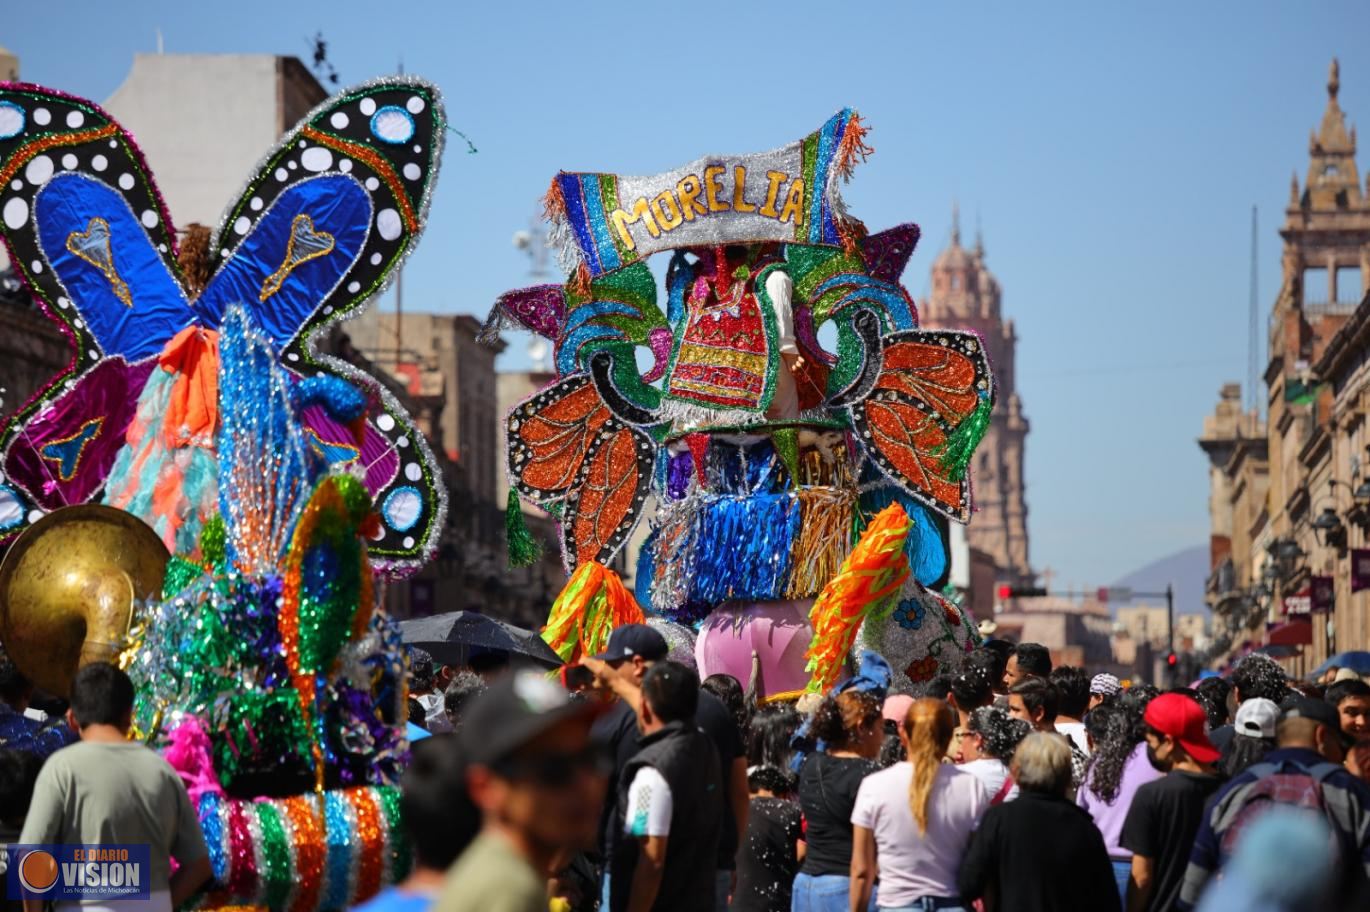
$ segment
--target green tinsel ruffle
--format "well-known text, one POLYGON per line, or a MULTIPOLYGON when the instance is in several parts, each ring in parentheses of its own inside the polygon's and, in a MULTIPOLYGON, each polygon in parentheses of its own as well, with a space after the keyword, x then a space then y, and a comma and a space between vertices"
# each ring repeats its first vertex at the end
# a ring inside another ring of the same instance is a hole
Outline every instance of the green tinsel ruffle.
POLYGON ((975 450, 987 431, 990 423, 992 407, 988 397, 982 396, 976 409, 957 426, 936 454, 940 457, 940 466, 950 480, 958 482, 964 479, 975 450))
POLYGON ((508 493, 505 515, 506 542, 508 557, 508 562, 511 567, 525 567, 535 565, 540 559, 543 552, 542 545, 533 535, 526 524, 517 491, 511 486, 508 493))

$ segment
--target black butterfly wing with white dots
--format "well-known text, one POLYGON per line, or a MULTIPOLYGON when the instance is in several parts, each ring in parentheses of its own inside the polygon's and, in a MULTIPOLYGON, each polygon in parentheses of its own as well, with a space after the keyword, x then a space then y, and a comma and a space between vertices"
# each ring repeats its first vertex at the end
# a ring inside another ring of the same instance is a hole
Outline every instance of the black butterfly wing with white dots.
POLYGON ((417 568, 434 550, 444 522, 445 496, 437 462, 405 409, 375 378, 351 364, 317 351, 314 343, 329 326, 355 314, 385 288, 421 235, 437 174, 445 125, 440 95, 434 86, 415 78, 397 77, 365 84, 331 97, 307 116, 262 161, 237 200, 227 210, 210 251, 219 265, 195 305, 202 321, 216 326, 226 308, 240 301, 252 312, 253 322, 271 338, 285 367, 303 377, 330 372, 367 390, 372 404, 360 446, 351 430, 329 419, 320 408, 307 409, 303 417, 310 445, 332 462, 357 463, 385 523, 368 548, 377 568, 401 572, 417 568))
POLYGON ((131 136, 105 112, 89 101, 33 85, 0 83, 0 230, 14 269, 73 344, 72 363, 8 418, 0 431, 0 538, 12 535, 42 512, 92 499, 99 493, 133 416, 137 397, 164 343, 194 320, 177 275, 174 232, 157 188, 131 136))

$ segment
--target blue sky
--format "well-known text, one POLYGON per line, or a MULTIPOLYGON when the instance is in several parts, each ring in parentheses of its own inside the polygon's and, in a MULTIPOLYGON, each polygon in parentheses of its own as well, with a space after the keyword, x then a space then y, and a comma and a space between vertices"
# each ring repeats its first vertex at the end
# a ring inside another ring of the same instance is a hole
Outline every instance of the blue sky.
POLYGON ((21 56, 24 77, 102 101, 122 82, 134 53, 152 51, 160 28, 167 52, 308 54, 307 38, 322 29, 344 84, 395 71, 397 63, 440 84, 451 120, 480 148, 473 156, 450 144, 427 235, 405 274, 406 308, 484 313, 498 292, 526 283, 527 260, 510 245, 558 168, 654 173, 711 151, 760 151, 800 137, 845 104, 858 108, 872 127, 875 153, 846 192, 851 209, 874 230, 912 219, 925 238, 903 279, 916 297, 926 294, 928 266, 949 237, 952 201, 959 199, 968 238, 979 212, 988 255, 1019 333, 1019 389, 1033 427, 1026 457, 1033 563, 1054 568, 1056 585, 1105 583, 1164 554, 1208 540, 1206 464, 1194 441, 1223 381, 1245 378, 1250 209, 1260 206, 1260 292, 1263 314, 1279 287, 1279 237, 1291 171, 1306 172, 1308 135, 1321 118, 1329 58, 1342 58, 1342 103, 1353 123, 1370 123, 1370 58, 1360 51, 1370 30, 1370 3, 940 4, 842 3, 333 3, 320 7, 275 2, 91 4, 51 1, 9 8, 0 42, 21 56))

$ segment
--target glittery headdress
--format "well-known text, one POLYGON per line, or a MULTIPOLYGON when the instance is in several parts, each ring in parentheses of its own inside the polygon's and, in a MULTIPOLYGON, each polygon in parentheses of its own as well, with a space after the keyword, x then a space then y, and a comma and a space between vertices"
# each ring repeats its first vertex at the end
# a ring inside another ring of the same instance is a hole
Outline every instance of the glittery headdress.
POLYGON ((33 85, 0 83, 0 231, 16 270, 74 345, 73 362, 0 427, 0 535, 12 535, 50 509, 98 498, 115 472, 108 497, 152 522, 177 546, 191 540, 215 494, 200 483, 214 474, 205 457, 215 418, 194 408, 215 397, 191 394, 215 374, 206 358, 230 304, 244 305, 292 380, 321 375, 343 376, 365 389, 368 405, 359 436, 320 407, 305 408, 300 417, 308 447, 326 461, 356 465, 384 518, 369 554, 378 569, 395 575, 415 571, 434 551, 443 523, 446 493, 429 446, 401 405, 372 377, 315 347, 326 328, 359 311, 388 284, 421 235, 440 161, 446 123, 438 90, 418 78, 398 77, 357 86, 324 101, 263 158, 227 210, 209 246, 209 275, 183 281, 175 230, 148 167, 128 132, 90 101, 33 85), (152 418, 167 401, 187 406, 162 427, 140 418, 139 395, 151 386, 140 412, 152 418), (168 480, 151 469, 185 454, 181 461, 201 460, 168 480), (193 299, 186 289, 204 283, 193 299))

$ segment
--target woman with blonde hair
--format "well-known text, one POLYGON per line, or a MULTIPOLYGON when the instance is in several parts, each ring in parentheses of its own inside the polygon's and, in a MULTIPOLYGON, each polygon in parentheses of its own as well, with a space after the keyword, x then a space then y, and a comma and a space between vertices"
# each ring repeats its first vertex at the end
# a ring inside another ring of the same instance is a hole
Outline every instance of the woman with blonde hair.
POLYGON ((861 782, 878 768, 876 762, 884 736, 880 701, 871 693, 849 690, 822 700, 814 714, 811 733, 825 743, 826 751, 808 754, 800 771, 798 794, 806 825, 806 854, 791 894, 791 912, 848 912, 850 861, 852 853, 852 811, 861 782))
POLYGON ((865 909, 878 871, 879 881, 878 907, 883 910, 964 910, 957 891, 957 873, 974 828, 991 801, 977 777, 942 762, 957 724, 956 712, 942 700, 926 698, 914 702, 907 711, 900 730, 908 760, 864 779, 852 815, 854 831, 850 889, 850 910, 865 909))

